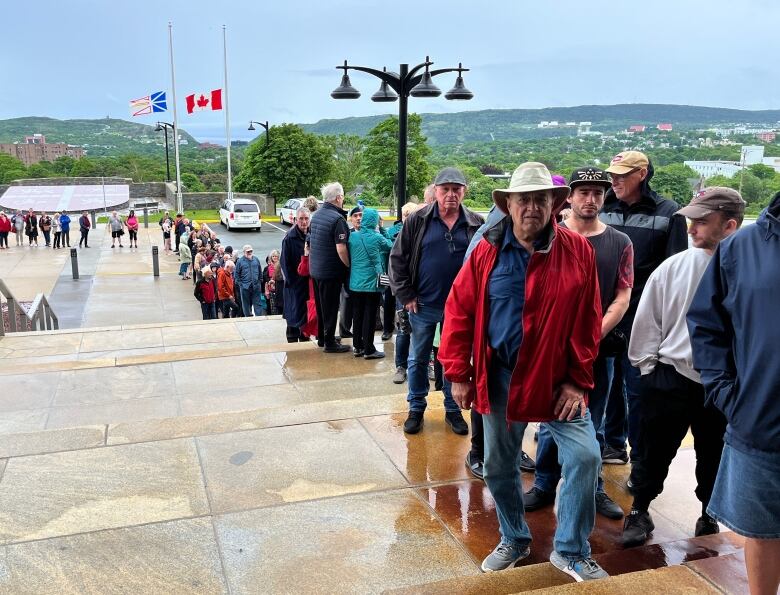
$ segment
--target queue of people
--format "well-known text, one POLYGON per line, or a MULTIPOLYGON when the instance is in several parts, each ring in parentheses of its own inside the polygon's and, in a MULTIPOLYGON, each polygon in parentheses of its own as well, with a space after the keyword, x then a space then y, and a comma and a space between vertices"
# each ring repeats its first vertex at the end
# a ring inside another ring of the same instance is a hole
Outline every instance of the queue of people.
POLYGON ((0 249, 9 249, 9 235, 14 234, 17 247, 23 247, 25 236, 28 242, 28 247, 39 247, 39 236, 43 235, 44 247, 56 249, 70 247, 70 233, 71 217, 65 212, 55 212, 52 216, 42 211, 39 215, 31 208, 25 213, 19 210, 9 216, 4 212, 0 210, 0 249))

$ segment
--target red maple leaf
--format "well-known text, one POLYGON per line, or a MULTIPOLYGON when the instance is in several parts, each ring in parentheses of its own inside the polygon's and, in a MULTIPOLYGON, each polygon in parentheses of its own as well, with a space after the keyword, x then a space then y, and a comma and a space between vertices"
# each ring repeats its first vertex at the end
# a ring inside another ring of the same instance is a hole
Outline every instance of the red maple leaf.
POLYGON ((197 103, 198 107, 203 108, 204 108, 208 105, 209 101, 202 93, 201 96, 198 98, 197 103))

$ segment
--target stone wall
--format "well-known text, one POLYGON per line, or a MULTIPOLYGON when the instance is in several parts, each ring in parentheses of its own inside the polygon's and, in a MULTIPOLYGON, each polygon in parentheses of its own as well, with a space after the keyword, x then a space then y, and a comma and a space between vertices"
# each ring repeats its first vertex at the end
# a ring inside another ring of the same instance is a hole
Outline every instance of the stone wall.
MULTIPOLYGON (((206 209, 217 209, 224 202, 227 197, 227 192, 207 192, 189 193, 185 192, 182 196, 185 209, 195 210, 206 209)), ((256 201, 261 212, 266 215, 275 215, 274 203, 272 199, 264 194, 244 193, 234 193, 234 197, 247 199, 256 201)), ((175 192, 171 192, 172 197, 166 199, 175 205, 175 192)))
POLYGON ((148 182, 144 183, 130 183, 129 192, 130 199, 143 198, 154 198, 160 200, 166 198, 166 183, 162 182, 148 182))

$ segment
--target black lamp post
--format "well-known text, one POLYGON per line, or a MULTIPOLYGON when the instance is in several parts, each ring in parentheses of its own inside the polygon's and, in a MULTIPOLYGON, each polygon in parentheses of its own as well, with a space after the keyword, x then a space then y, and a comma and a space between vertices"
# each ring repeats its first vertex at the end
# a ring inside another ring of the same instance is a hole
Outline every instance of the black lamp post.
POLYGON ((250 121, 249 125, 248 130, 252 131, 256 130, 254 124, 258 125, 265 129, 266 135, 266 147, 270 142, 270 134, 269 125, 268 121, 262 122, 254 121, 250 121))
POLYGON ((471 100, 474 94, 466 88, 463 81, 462 72, 469 71, 460 62, 458 67, 433 70, 428 69, 433 64, 427 55, 425 62, 417 65, 410 69, 408 64, 400 64, 399 73, 389 72, 385 68, 381 71, 376 69, 358 66, 349 66, 345 59, 344 65, 335 68, 344 70, 341 83, 330 95, 335 99, 358 99, 361 93, 351 85, 348 73, 350 69, 370 74, 382 80, 379 90, 370 98, 376 102, 393 102, 399 99, 399 141, 397 183, 397 218, 401 220, 401 208, 406 201, 407 191, 407 137, 408 115, 407 103, 409 96, 427 98, 438 97, 442 91, 433 83, 432 78, 440 74, 451 72, 459 72, 454 87, 445 94, 447 100, 471 100), (423 69, 423 74, 417 74, 423 69))
POLYGON ((158 132, 164 130, 165 132, 165 141, 166 161, 166 165, 167 181, 170 182, 171 181, 170 168, 169 157, 168 134, 168 129, 174 129, 174 125, 170 123, 162 122, 157 122, 155 129, 158 132))

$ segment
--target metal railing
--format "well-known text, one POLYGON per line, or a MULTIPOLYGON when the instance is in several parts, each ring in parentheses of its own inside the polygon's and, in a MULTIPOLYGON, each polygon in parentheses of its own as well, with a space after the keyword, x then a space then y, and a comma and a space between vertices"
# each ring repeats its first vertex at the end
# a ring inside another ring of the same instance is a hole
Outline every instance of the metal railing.
MULTIPOLYGON (((0 278, 0 297, 4 297, 8 307, 8 314, 9 332, 19 332, 49 330, 55 330, 59 328, 58 319, 47 299, 43 293, 38 293, 28 309, 24 308, 0 278)), ((5 322, 0 319, 0 336, 5 335, 5 322)))

